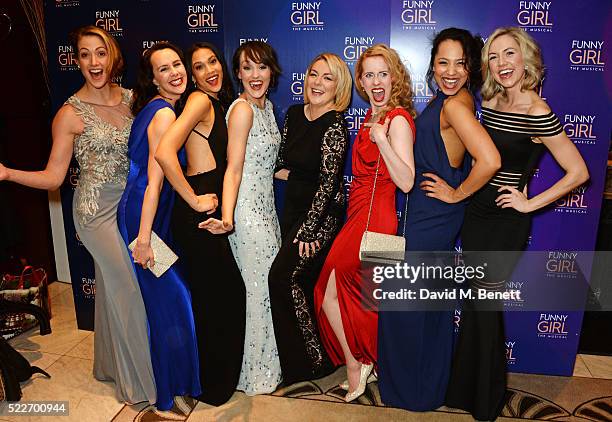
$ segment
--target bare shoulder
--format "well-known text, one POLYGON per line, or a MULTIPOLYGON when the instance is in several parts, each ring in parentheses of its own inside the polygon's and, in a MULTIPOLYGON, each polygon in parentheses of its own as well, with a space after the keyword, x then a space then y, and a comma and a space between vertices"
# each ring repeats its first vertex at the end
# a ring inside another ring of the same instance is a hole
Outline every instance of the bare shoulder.
POLYGON ((75 109, 72 105, 68 104, 64 104, 58 111, 55 116, 53 120, 53 127, 67 133, 78 134, 82 133, 84 129, 84 124, 82 119, 77 113, 75 109))
POLYGON ((187 100, 184 108, 182 114, 197 115, 201 117, 208 112, 212 104, 208 96, 204 93, 200 91, 195 91, 190 94, 187 100))
POLYGON ((443 109, 446 112, 453 113, 468 110, 473 113, 474 109, 474 101, 472 96, 466 89, 462 89, 455 95, 447 99, 444 104, 443 109))
POLYGON ((252 121, 254 113, 250 104, 246 101, 236 101, 231 109, 229 116, 229 120, 235 121, 237 120, 239 121, 245 119, 252 121))
POLYGON ((535 94, 533 102, 527 111, 527 114, 533 116, 539 116, 548 114, 552 111, 546 102, 536 95, 535 94))
POLYGON ((168 107, 163 107, 156 112, 150 124, 164 126, 162 125, 171 124, 176 119, 176 115, 172 109, 168 107))

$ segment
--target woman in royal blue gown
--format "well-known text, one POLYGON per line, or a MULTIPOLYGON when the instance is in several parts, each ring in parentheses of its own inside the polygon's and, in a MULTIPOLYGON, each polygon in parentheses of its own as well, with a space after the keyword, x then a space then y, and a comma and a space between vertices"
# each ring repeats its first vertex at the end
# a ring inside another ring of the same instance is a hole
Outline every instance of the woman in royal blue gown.
POLYGON ((189 289, 174 265, 158 279, 147 267, 154 267, 156 258, 151 247, 151 236, 153 231, 167 244, 172 247, 170 239, 170 222, 174 199, 174 190, 164 178, 162 170, 154 158, 154 152, 162 136, 170 125, 176 119, 174 105, 186 89, 187 77, 180 50, 169 43, 159 43, 146 51, 142 57, 132 110, 135 116, 128 144, 128 154, 130 166, 126 187, 118 208, 118 226, 124 241, 128 245, 136 238, 136 244, 133 252, 134 266, 147 312, 152 363, 157 393, 156 407, 161 410, 172 409, 175 396, 186 395, 196 396, 200 394, 198 352, 189 289))
MULTIPOLYGON (((428 77, 429 85, 437 89, 435 95, 416 121, 416 140, 414 148, 415 168, 415 188, 410 192, 407 216, 406 247, 407 251, 452 251, 463 222, 466 197, 486 183, 499 166, 500 157, 490 138, 474 116, 474 100, 469 88, 476 91, 480 84, 480 49, 482 42, 463 29, 447 28, 439 33, 433 41, 428 77)), ((379 312, 378 357, 379 387, 382 399, 385 404, 417 411, 434 410, 443 404, 448 383, 452 355, 453 333, 453 311, 379 312)))

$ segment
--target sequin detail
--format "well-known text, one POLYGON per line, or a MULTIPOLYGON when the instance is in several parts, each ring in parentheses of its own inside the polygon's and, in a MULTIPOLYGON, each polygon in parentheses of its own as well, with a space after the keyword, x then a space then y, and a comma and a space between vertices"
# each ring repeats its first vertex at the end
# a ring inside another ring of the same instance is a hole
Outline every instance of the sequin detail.
POLYGON ((99 207, 100 188, 106 183, 117 184, 125 184, 129 168, 129 160, 127 156, 128 140, 133 119, 129 111, 132 95, 130 90, 122 89, 122 102, 116 106, 117 112, 122 114, 123 127, 119 128, 104 120, 95 112, 94 105, 82 101, 75 95, 71 96, 65 103, 71 105, 84 122, 84 131, 74 139, 74 155, 80 167, 80 172, 76 195, 76 204, 75 209, 79 225, 84 226, 97 214, 99 207))
MULTIPOLYGON (((270 393, 275 390, 282 378, 271 313, 267 278, 270 269, 281 243, 280 228, 275 208, 273 188, 273 178, 274 166, 280 142, 280 135, 273 112, 272 103, 267 99, 263 110, 252 104, 253 114, 253 123, 247 142, 242 177, 235 212, 235 232, 229 236, 230 244, 245 284, 247 294, 245 343, 243 360, 238 389, 250 395, 270 393)), ((235 104, 244 99, 238 99, 230 106, 227 117, 235 104)))

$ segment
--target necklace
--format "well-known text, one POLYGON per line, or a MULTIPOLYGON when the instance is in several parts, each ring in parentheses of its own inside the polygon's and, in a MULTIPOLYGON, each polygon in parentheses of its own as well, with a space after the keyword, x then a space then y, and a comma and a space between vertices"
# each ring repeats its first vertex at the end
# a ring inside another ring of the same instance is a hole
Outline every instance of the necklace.
POLYGON ((173 104, 178 100, 166 96, 160 93, 157 94, 168 102, 172 104, 173 104))

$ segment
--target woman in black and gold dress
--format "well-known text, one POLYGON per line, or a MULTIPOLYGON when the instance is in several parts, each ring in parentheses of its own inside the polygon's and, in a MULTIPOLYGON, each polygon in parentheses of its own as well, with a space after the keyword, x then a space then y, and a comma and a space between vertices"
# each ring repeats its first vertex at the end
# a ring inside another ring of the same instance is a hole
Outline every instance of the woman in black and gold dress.
MULTIPOLYGON (((482 62, 485 66, 485 80, 482 90, 483 124, 501 154, 502 167, 488 183, 475 194, 467 209, 461 236, 464 251, 487 251, 488 269, 487 279, 472 285, 472 289, 502 290, 527 242, 531 226, 531 212, 546 206, 588 180, 588 172, 583 159, 574 145, 564 132, 559 120, 535 91, 541 82, 543 71, 540 49, 533 39, 518 27, 498 28, 489 38, 482 51, 482 62), (565 172, 564 176, 548 189, 530 198, 527 197, 526 187, 533 171, 546 148, 565 172), (506 251, 518 251, 512 255, 506 251)), ((478 420, 494 420, 503 408, 506 387, 506 370, 503 317, 500 310, 490 311, 492 304, 469 300, 463 303, 460 330, 446 400, 448 406, 467 410, 478 420)))
POLYGON ((308 67, 304 90, 305 104, 296 105, 289 108, 286 115, 277 165, 276 178, 287 180, 285 205, 281 221, 282 245, 272 265, 269 275, 269 289, 274 328, 283 376, 283 381, 287 384, 322 376, 332 369, 319 337, 313 310, 313 289, 322 265, 333 240, 341 226, 344 212, 343 174, 345 155, 348 145, 348 134, 342 113, 349 104, 352 84, 350 73, 346 64, 336 54, 324 53, 316 57, 308 67))

